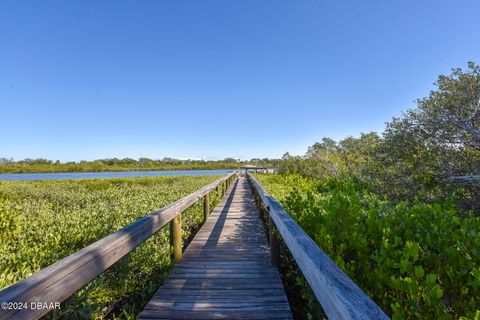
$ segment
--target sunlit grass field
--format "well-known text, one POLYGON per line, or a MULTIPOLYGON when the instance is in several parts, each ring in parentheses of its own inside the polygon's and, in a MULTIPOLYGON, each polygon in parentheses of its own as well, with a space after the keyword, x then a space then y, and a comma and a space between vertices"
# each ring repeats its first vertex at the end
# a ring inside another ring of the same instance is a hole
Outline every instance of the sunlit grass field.
MULTIPOLYGON (((0 289, 7 287, 20 280, 75 252, 147 214, 195 191, 219 178, 219 176, 184 176, 180 177, 161 177, 50 181, 0 181, 0 289)), ((168 228, 164 228, 125 257, 82 290, 63 303, 61 310, 49 316, 70 319, 134 318, 170 270, 170 261, 168 228)), ((183 227, 183 237, 188 238, 202 223, 202 202, 189 209, 182 215, 183 227)), ((210 198, 212 208, 218 201, 215 191, 210 198)))

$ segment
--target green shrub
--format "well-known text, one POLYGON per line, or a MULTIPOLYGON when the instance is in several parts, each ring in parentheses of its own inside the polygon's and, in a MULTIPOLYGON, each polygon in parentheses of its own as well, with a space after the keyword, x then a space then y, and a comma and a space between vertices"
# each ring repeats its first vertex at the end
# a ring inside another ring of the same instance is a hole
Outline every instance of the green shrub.
MULTIPOLYGON (((462 216, 458 215, 453 198, 432 204, 421 203, 417 200, 409 205, 404 202, 395 203, 381 199, 360 186, 353 180, 331 180, 323 182, 294 175, 258 175, 260 182, 276 197, 299 224, 332 259, 343 270, 379 305, 394 319, 414 318, 447 319, 462 317, 472 318, 480 316, 480 218, 472 213, 462 216)), ((306 289, 305 296, 313 298, 306 289)))

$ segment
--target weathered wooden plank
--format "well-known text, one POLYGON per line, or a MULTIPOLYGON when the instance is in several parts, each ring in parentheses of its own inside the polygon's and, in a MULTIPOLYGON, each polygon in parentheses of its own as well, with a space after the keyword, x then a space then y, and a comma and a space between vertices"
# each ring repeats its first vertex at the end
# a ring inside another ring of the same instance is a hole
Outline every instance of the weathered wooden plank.
POLYGON ((289 305, 285 301, 277 302, 257 302, 253 301, 249 302, 238 302, 240 301, 229 302, 224 301, 218 302, 189 302, 163 301, 159 299, 153 299, 149 304, 147 309, 164 310, 191 311, 211 310, 211 311, 231 309, 245 311, 269 311, 280 310, 289 311, 290 309, 289 305))
POLYGON ((253 176, 247 173, 247 176, 268 211, 271 218, 288 248, 323 308, 329 319, 388 319, 387 315, 342 271, 338 267, 316 244, 279 204, 260 184, 253 176))
POLYGON ((243 268, 239 267, 219 268, 206 268, 202 267, 198 268, 190 266, 192 267, 181 267, 175 269, 174 274, 190 273, 203 274, 207 275, 212 274, 252 274, 252 271, 255 271, 254 274, 273 275, 278 276, 278 273, 270 268, 243 268))
POLYGON ((221 290, 215 290, 201 289, 197 290, 193 289, 184 289, 177 288, 173 289, 163 289, 161 293, 156 293, 154 297, 169 300, 194 298, 199 300, 206 299, 217 298, 236 299, 236 301, 246 299, 267 299, 271 298, 276 299, 281 298, 286 299, 285 295, 280 288, 276 289, 247 289, 227 290, 229 291, 221 290))
MULTIPOLYGON (((257 307, 260 305, 273 305, 278 304, 282 306, 284 310, 286 304, 288 307, 288 301, 285 296, 277 295, 269 295, 265 297, 257 296, 250 297, 246 295, 230 295, 225 293, 222 295, 206 296, 200 297, 197 295, 175 295, 172 297, 173 294, 160 296, 155 296, 154 300, 165 304, 166 309, 172 309, 176 305, 180 304, 180 303, 198 306, 195 310, 208 309, 200 306, 210 306, 209 309, 213 309, 217 306, 224 305, 223 309, 235 307, 241 308, 242 306, 238 306, 239 300, 243 303, 243 307, 250 305, 253 307, 257 307)), ((158 304, 152 303, 149 308, 157 309, 158 304)), ((217 307, 216 309, 221 309, 217 307)), ((276 308, 277 310, 281 308, 276 308)))
POLYGON ((283 289, 283 284, 280 282, 267 283, 258 281, 258 279, 245 279, 239 282, 238 279, 187 279, 171 279, 161 286, 161 289, 175 288, 176 289, 201 289, 224 290, 232 290, 255 289, 283 289))
POLYGON ((290 311, 276 311, 268 310, 262 311, 258 310, 254 312, 235 310, 219 310, 214 312, 208 311, 185 311, 179 312, 170 310, 166 311, 162 310, 147 310, 149 309, 143 311, 141 319, 186 319, 197 320, 220 319, 236 319, 240 320, 255 319, 292 319, 290 311))

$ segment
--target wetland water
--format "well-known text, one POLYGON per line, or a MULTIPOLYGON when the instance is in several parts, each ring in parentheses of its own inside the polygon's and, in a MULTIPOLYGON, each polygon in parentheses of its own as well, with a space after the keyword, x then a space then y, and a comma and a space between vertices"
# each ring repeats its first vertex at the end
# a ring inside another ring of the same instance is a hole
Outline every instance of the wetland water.
POLYGON ((224 175, 234 170, 167 170, 163 171, 131 171, 109 172, 88 172, 66 173, 26 173, 4 174, 0 174, 0 180, 55 180, 78 179, 112 178, 133 177, 163 176, 174 176, 183 175, 187 176, 208 175, 224 175))

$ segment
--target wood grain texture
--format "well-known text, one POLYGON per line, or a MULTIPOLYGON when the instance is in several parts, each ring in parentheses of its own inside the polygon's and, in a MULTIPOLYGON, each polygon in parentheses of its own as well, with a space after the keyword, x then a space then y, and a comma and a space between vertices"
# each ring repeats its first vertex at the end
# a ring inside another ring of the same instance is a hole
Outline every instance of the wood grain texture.
POLYGON ((208 193, 204 196, 203 205, 203 215, 204 219, 203 222, 204 222, 208 219, 210 212, 209 194, 208 193))
MULTIPOLYGON (((235 172, 224 177, 187 196, 136 221, 122 229, 105 237, 77 252, 42 270, 25 279, 18 282, 0 292, 0 303, 7 302, 40 302, 44 303, 61 302, 80 289, 144 241, 150 237, 182 212, 194 204, 227 180, 234 178, 235 172)), ((49 311, 46 309, 0 310, 0 319, 4 320, 13 319, 38 319, 49 311)))
POLYGON ((171 255, 171 259, 176 263, 181 262, 183 252, 182 251, 183 246, 182 235, 182 231, 181 227, 182 225, 181 218, 181 214, 179 214, 170 221, 170 235, 171 255))
POLYGON ((140 316, 141 319, 292 319, 290 308, 278 271, 270 262, 270 257, 266 234, 250 188, 245 178, 240 178, 231 184, 220 204, 211 212, 210 216, 185 251, 182 262, 176 265, 170 277, 157 291, 140 316))
POLYGON ((266 190, 261 185, 251 174, 247 173, 247 177, 269 213, 270 217, 301 270, 313 291, 317 299, 322 306, 329 319, 389 319, 385 313, 329 258, 266 190))

